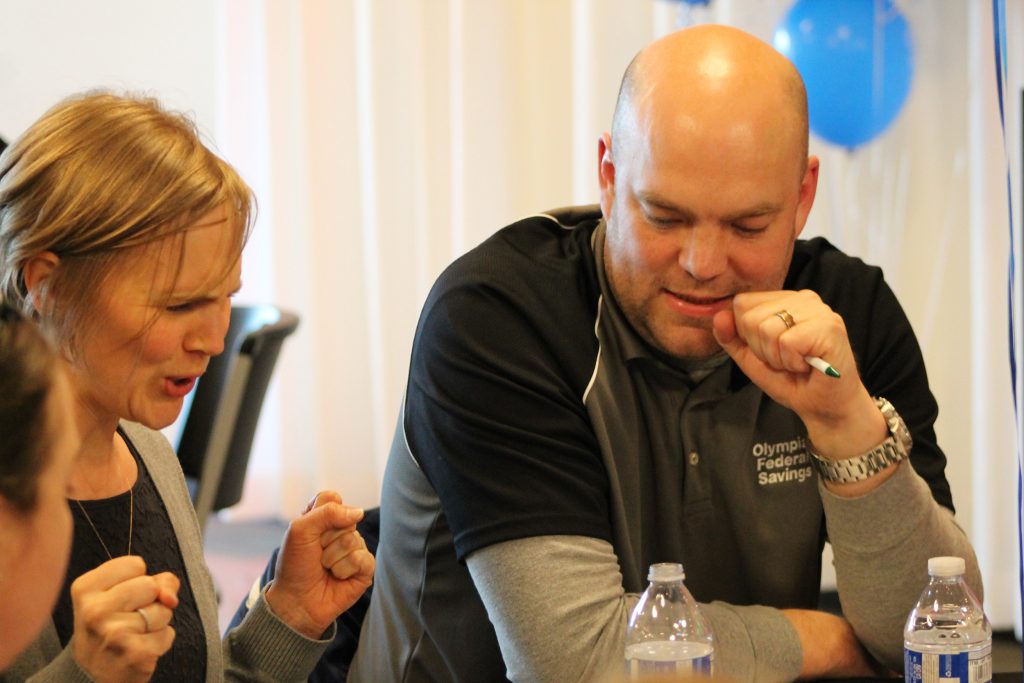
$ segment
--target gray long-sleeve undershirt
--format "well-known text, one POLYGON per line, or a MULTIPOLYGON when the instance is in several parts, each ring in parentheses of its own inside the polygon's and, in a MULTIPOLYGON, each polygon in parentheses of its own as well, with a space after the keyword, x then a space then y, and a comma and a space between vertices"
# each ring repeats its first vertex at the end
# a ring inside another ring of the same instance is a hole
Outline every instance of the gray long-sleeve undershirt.
MULTIPOLYGON (((578 536, 540 536, 499 543, 474 552, 466 559, 469 569, 496 632, 511 681, 587 681, 623 666, 625 622, 638 597, 624 592, 615 551, 607 541, 578 536)), ((935 503, 926 484, 905 461, 890 479, 867 495, 854 499, 838 497, 820 486, 830 540, 833 546, 838 588, 844 613, 868 651, 887 667, 899 668, 902 656, 902 624, 925 583, 927 558, 939 555, 956 555, 966 558, 968 583, 981 595, 980 575, 971 545, 949 511, 935 503)), ((737 681, 775 681, 796 679, 804 656, 795 630, 780 609, 761 606, 737 606, 716 602, 701 606, 716 636, 716 671, 737 681)))

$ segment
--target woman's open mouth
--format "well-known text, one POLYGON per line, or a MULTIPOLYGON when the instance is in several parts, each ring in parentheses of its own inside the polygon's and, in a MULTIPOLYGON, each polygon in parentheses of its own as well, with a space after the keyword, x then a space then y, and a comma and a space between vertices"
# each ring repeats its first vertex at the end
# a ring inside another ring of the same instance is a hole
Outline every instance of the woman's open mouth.
POLYGON ((195 374, 191 376, 171 377, 165 378, 164 387, 165 393, 172 398, 179 398, 188 394, 193 388, 198 378, 195 374))

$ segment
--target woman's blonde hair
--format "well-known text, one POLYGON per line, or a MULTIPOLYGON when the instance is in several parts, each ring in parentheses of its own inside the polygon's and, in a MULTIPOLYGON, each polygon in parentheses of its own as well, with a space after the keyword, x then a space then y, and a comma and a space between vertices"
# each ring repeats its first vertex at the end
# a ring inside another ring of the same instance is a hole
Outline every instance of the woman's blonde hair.
POLYGON ((180 237, 198 218, 226 204, 239 256, 250 231, 256 210, 253 194, 234 169, 203 145, 194 123, 185 115, 164 109, 154 98, 91 92, 69 97, 51 109, 0 155, 0 301, 44 322, 67 353, 74 350, 78 338, 88 332, 89 315, 97 290, 127 248, 149 244, 175 234, 180 237), (60 260, 58 268, 39 291, 29 292, 24 279, 25 264, 43 252, 53 252, 60 260))

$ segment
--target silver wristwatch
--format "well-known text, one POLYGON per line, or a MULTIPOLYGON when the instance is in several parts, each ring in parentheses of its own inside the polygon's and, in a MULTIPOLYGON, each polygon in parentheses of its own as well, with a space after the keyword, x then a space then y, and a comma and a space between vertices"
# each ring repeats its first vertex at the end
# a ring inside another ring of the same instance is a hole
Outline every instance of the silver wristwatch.
POLYGON ((818 456, 808 440, 807 451, 811 457, 811 461, 820 476, 827 481, 837 483, 847 483, 860 481, 870 478, 892 464, 897 463, 907 457, 912 446, 912 438, 903 420, 889 401, 880 397, 875 397, 874 401, 884 417, 890 434, 880 445, 861 455, 839 460, 832 460, 818 456))

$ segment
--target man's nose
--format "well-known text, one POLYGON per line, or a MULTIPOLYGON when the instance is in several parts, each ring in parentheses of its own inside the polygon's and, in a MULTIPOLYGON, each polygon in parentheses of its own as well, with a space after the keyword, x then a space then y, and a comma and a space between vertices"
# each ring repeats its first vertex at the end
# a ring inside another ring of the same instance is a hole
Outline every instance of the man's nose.
POLYGON ((720 228, 712 225, 699 224, 681 233, 683 242, 680 248, 679 262, 685 271, 697 281, 708 281, 724 273, 727 261, 726 246, 720 228))

